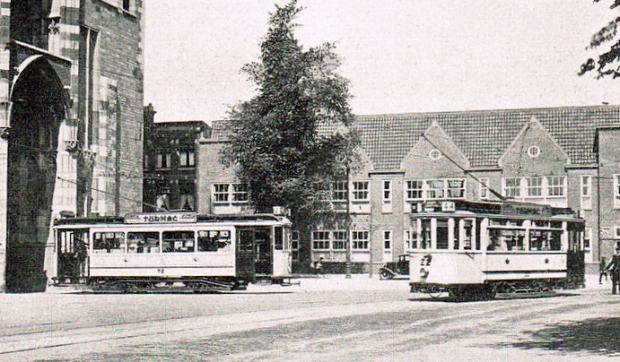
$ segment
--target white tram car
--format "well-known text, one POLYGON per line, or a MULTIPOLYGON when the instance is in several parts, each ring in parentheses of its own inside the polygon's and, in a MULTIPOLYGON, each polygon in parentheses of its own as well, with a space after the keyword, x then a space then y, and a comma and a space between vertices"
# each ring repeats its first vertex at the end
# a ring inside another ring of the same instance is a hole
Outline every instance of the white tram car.
POLYGON ((240 215, 199 215, 189 212, 135 214, 124 217, 82 218, 57 219, 54 226, 56 240, 57 272, 56 282, 60 283, 73 282, 85 283, 95 289, 118 289, 126 292, 148 289, 180 286, 198 291, 225 289, 243 289, 246 285, 259 279, 270 279, 276 282, 287 281, 291 275, 290 221, 285 216, 272 214, 240 215))
POLYGON ((411 292, 422 292, 431 294, 447 292, 457 300, 492 299, 499 293, 542 293, 559 288, 574 288, 583 286, 585 269, 583 247, 584 221, 569 209, 537 204, 506 201, 496 202, 441 201, 432 203, 419 203, 411 216, 412 251, 410 261, 410 280, 411 292))

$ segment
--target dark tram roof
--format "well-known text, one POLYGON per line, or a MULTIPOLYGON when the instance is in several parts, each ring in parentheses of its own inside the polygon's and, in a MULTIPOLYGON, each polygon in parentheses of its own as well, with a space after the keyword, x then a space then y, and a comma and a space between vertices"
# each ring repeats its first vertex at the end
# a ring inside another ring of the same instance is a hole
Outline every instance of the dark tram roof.
MULTIPOLYGON (((454 211, 468 211, 481 214, 502 215, 525 216, 540 216, 544 217, 559 216, 577 217, 576 213, 570 208, 553 207, 549 205, 517 201, 486 201, 482 202, 461 200, 443 200, 454 204, 454 211)), ((436 201, 422 202, 422 207, 426 210, 421 210, 417 212, 437 211, 441 210, 441 200, 436 201)))
MULTIPOLYGON (((197 214, 197 221, 206 222, 229 221, 278 221, 280 220, 278 216, 271 214, 250 214, 246 215, 236 214, 221 214, 217 215, 211 214, 197 214)), ((58 219, 54 221, 54 225, 74 225, 97 224, 125 224, 125 217, 115 216, 104 216, 102 217, 80 218, 70 218, 58 219)), ((148 215, 148 213, 142 213, 139 215, 148 215)), ((179 214, 187 213, 189 212, 179 212, 179 214)))

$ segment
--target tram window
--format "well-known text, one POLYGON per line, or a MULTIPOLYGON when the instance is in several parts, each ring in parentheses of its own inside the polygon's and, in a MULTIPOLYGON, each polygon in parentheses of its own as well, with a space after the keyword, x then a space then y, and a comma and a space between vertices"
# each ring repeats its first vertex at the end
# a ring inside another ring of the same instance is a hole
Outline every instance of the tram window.
POLYGON ((193 252, 195 242, 194 235, 194 231, 170 231, 166 232, 163 232, 162 239, 163 252, 193 252))
POLYGON ((274 246, 275 250, 282 250, 284 241, 283 234, 283 228, 281 227, 275 227, 274 242, 274 246))
POLYGON ((455 219, 453 230, 454 241, 453 245, 453 249, 458 250, 460 247, 460 222, 462 222, 458 219, 455 219))
POLYGON ((469 250, 473 249, 472 248, 472 240, 473 222, 470 220, 465 220, 463 221, 464 225, 464 239, 462 240, 464 248, 464 249, 469 250))
POLYGON ((488 249, 491 250, 496 250, 519 251, 524 250, 525 230, 509 229, 489 229, 490 243, 494 249, 488 249))
POLYGON ((110 232, 102 233, 98 232, 94 233, 93 240, 93 247, 94 253, 123 253, 125 250, 125 241, 123 232, 110 232))
POLYGON ((562 231, 558 230, 530 230, 530 250, 537 251, 560 251, 562 248, 561 241, 561 237, 562 231))
POLYGON ((446 219, 438 219, 437 222, 437 227, 436 231, 437 243, 436 248, 439 249, 448 249, 448 239, 449 235, 448 224, 448 220, 446 219))
POLYGON ((127 235, 127 253, 160 253, 159 238, 159 232, 128 232, 127 235))
POLYGON ((197 252, 207 252, 218 251, 221 249, 225 249, 231 245, 231 235, 230 231, 226 230, 211 230, 207 231, 198 231, 198 235, 197 252))
POLYGON ((427 249, 431 248, 431 221, 432 220, 428 219, 421 220, 420 249, 427 249))

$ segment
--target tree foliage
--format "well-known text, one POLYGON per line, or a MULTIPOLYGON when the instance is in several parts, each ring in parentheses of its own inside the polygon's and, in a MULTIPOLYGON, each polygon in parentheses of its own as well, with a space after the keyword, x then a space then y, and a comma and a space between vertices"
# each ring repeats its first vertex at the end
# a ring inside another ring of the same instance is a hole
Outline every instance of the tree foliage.
POLYGON ((241 181, 248 184, 250 201, 257 210, 266 210, 276 205, 290 207, 294 221, 308 220, 328 210, 328 205, 325 200, 326 186, 343 172, 341 160, 352 159, 356 139, 350 129, 352 117, 349 101, 349 82, 336 72, 341 62, 335 52, 335 44, 327 43, 305 50, 295 36, 295 18, 303 9, 293 0, 282 6, 276 5, 276 11, 270 14, 268 30, 260 45, 261 53, 259 61, 246 64, 242 70, 254 85, 256 93, 254 97, 235 106, 229 111, 231 138, 222 151, 222 160, 229 165, 235 165, 237 176, 241 181))
MULTIPOLYGON (((578 74, 582 75, 591 71, 595 71, 597 79, 609 76, 615 79, 620 76, 620 39, 618 36, 618 27, 620 23, 620 16, 613 19, 593 35, 588 48, 591 49, 598 49, 604 46, 609 45, 607 49, 602 51, 598 54, 597 59, 589 58, 586 62, 582 64, 578 74)), ((614 10, 620 6, 620 0, 611 0, 610 9, 614 10)), ((592 0, 597 4, 601 0, 592 0)))

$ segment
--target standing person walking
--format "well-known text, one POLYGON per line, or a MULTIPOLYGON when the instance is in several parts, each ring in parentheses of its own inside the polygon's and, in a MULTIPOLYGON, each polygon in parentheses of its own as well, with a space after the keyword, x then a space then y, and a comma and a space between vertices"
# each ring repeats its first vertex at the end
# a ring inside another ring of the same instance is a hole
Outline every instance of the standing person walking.
POLYGON ((606 281, 608 281, 607 267, 606 258, 602 256, 599 265, 599 284, 602 284, 602 279, 604 275, 606 281))
POLYGON ((620 282, 620 244, 616 248, 616 252, 613 256, 607 268, 611 272, 612 286, 612 294, 617 294, 617 289, 620 282))

